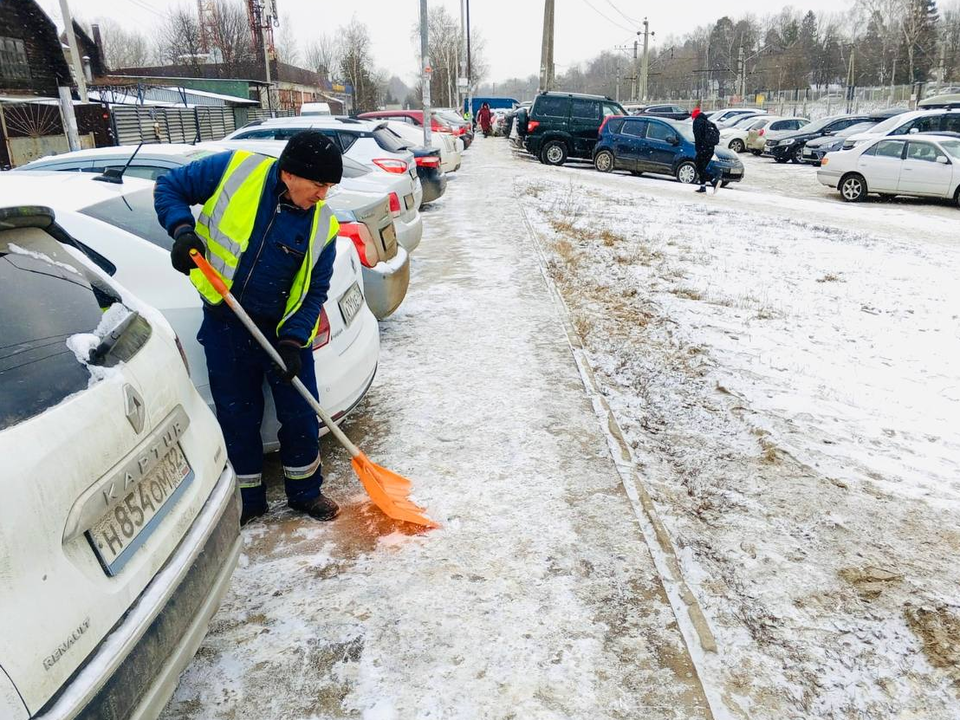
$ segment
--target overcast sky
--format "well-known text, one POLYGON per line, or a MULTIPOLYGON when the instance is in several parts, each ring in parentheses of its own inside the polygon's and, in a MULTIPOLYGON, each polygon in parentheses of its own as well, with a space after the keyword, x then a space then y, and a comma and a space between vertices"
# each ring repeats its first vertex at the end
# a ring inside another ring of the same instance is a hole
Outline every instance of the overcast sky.
MULTIPOLYGON (((601 50, 631 45, 646 5, 654 45, 671 34, 681 34, 726 14, 737 17, 750 12, 760 15, 773 14, 788 5, 820 13, 842 11, 853 5, 853 0, 801 0, 791 3, 774 0, 681 0, 651 4, 622 0, 556 0, 555 57, 558 72, 596 56, 601 50)), ((419 15, 419 0, 276 0, 280 16, 289 18, 301 48, 310 42, 311 32, 331 32, 355 16, 369 27, 376 64, 411 84, 418 69, 418 55, 411 34, 419 15)), ((471 0, 471 29, 486 39, 486 58, 490 68, 488 80, 499 81, 512 77, 522 77, 539 72, 543 11, 542 0, 471 0)), ((170 8, 183 4, 194 6, 195 0, 70 0, 72 13, 85 21, 109 16, 129 27, 137 26, 149 35, 170 8)), ((444 6, 459 19, 460 0, 428 0, 429 7, 444 6)), ((40 0, 41 4, 60 26, 59 0, 40 0)))

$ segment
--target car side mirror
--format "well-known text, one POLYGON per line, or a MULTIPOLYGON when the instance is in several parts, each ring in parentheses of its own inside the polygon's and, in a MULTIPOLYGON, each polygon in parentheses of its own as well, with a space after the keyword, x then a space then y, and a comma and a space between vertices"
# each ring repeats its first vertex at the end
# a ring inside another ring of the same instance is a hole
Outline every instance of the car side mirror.
POLYGON ((680 144, 680 139, 676 136, 671 136, 669 140, 668 139, 668 143, 674 146, 676 146, 680 144))
POLYGON ((949 164, 949 161, 945 156, 939 155, 936 158, 936 162, 940 164, 946 165, 949 164))
POLYGON ((824 131, 823 135, 826 136, 831 136, 835 134, 834 131, 830 130, 826 130, 828 131, 824 131))
POLYGON ((915 127, 909 130, 909 134, 917 134, 919 133, 919 129, 915 127))

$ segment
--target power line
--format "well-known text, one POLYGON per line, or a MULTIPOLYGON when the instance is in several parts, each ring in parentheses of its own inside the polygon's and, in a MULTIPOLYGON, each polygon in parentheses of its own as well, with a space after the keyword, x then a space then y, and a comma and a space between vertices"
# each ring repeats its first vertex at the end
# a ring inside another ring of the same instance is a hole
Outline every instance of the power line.
POLYGON ((638 25, 641 24, 634 19, 628 16, 620 10, 617 6, 613 4, 612 0, 606 0, 607 4, 608 4, 619 14, 623 17, 630 23, 633 25, 638 25))
POLYGON ((591 3, 587 0, 582 1, 595 12, 602 17, 612 24, 622 29, 630 32, 634 32, 633 28, 626 27, 610 18, 602 12, 591 3))

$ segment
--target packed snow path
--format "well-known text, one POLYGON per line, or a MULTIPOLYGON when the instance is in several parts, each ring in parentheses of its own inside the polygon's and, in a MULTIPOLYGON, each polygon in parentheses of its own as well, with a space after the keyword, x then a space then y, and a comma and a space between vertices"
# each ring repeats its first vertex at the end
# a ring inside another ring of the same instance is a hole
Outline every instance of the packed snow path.
POLYGON ((344 427, 373 460, 414 480, 415 497, 444 528, 419 535, 394 525, 370 506, 339 449, 324 441, 325 490, 345 507, 341 517, 331 524, 316 523, 285 510, 276 459, 270 460, 272 513, 243 530, 246 547, 228 597, 163 716, 167 720, 362 718, 371 720, 604 719, 696 720, 711 717, 704 690, 641 530, 642 519, 625 490, 568 344, 561 315, 544 280, 512 186, 517 166, 502 139, 477 139, 443 199, 425 212, 425 238, 413 257, 411 289, 399 311, 382 325, 382 362, 373 390, 344 427))

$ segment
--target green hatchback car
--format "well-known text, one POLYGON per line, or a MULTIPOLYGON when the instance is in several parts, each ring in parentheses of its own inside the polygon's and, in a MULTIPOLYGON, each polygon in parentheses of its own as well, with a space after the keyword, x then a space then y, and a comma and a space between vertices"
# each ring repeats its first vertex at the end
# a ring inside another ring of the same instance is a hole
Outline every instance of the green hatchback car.
POLYGON ((599 131, 606 117, 614 115, 626 115, 624 108, 614 100, 602 96, 550 91, 538 95, 529 113, 526 129, 525 148, 547 165, 562 165, 569 157, 591 159, 594 147, 598 141, 599 131))

